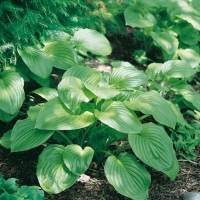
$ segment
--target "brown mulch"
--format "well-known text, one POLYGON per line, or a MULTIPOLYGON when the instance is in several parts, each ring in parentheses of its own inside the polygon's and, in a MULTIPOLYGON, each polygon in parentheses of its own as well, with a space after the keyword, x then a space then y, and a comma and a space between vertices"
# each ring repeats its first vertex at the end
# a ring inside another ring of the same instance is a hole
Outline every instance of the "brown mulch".
MULTIPOLYGON (((151 185, 149 189, 149 196, 148 200, 183 200, 183 194, 187 192, 192 191, 200 192, 200 149, 196 152, 199 155, 197 159, 193 162, 183 160, 179 162, 180 164, 180 171, 175 181, 171 182, 168 177, 164 174, 147 167, 151 174, 152 178, 151 185)), ((86 171, 86 175, 90 176, 90 180, 84 183, 80 182, 76 182, 73 186, 63 192, 59 194, 54 195, 50 195, 45 193, 45 200, 55 200, 53 199, 61 200, 127 200, 129 199, 117 193, 113 187, 109 184, 105 177, 103 170, 103 166, 98 166, 98 168, 92 167, 86 171)), ((23 152, 15 153, 10 153, 10 151, 0 146, 0 172, 6 179, 11 178, 17 178, 20 185, 39 185, 35 174, 38 156, 44 147, 40 146, 31 150, 23 152)))

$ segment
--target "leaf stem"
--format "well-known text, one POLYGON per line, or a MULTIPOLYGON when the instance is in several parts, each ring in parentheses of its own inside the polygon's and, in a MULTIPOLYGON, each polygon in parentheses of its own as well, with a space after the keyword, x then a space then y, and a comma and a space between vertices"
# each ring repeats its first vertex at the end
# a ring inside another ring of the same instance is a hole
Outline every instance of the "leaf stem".
POLYGON ((92 126, 91 124, 88 128, 87 126, 87 128, 84 132, 83 136, 82 137, 81 143, 81 147, 83 147, 84 140, 87 134, 90 130, 92 126))
POLYGON ((61 131, 57 130, 56 132, 57 132, 64 138, 71 144, 73 144, 73 142, 61 131))
POLYGON ((114 156, 113 155, 111 152, 103 150, 100 151, 110 156, 114 156))
POLYGON ((114 150, 110 151, 113 153, 114 153, 126 150, 131 149, 133 149, 129 146, 126 147, 118 148, 114 150))

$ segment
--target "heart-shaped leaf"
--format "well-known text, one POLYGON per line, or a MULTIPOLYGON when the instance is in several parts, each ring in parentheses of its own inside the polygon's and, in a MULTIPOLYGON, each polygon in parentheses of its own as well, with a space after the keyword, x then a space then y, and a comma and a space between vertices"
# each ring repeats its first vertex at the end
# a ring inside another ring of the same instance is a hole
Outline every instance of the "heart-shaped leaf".
POLYGON ((22 105, 25 98, 24 89, 23 91, 24 82, 22 77, 17 73, 13 71, 9 71, 7 70, 2 73, 0 77, 0 109, 8 114, 13 115, 17 113, 22 105))
POLYGON ((68 43, 64 41, 56 41, 48 43, 47 43, 43 49, 43 53, 44 52, 49 55, 51 63, 53 64, 53 66, 57 68, 66 70, 77 65, 78 61, 78 57, 76 53, 69 43, 68 43))
POLYGON ((84 94, 81 80, 75 77, 67 77, 63 79, 62 80, 58 86, 58 93, 60 98, 67 108, 73 112, 75 112, 80 106, 81 102, 89 102, 89 98, 84 94))
POLYGON ((141 123, 134 112, 130 112, 124 105, 122 102, 112 102, 107 105, 107 102, 102 105, 102 111, 95 110, 94 112, 96 117, 102 122, 113 128, 120 132, 125 133, 129 133, 131 134, 135 133, 139 133, 141 130, 141 123))
POLYGON ((141 71, 135 68, 135 67, 131 65, 129 66, 123 66, 118 68, 114 68, 113 71, 110 76, 109 83, 111 85, 112 85, 117 88, 132 88, 137 87, 141 85, 146 83, 147 81, 147 76, 141 71))
POLYGON ((83 128, 88 126, 94 122, 95 118, 93 113, 87 111, 80 115, 76 115, 73 113, 68 109, 66 107, 58 97, 57 97, 44 104, 43 108, 40 111, 37 118, 36 123, 36 128, 48 130, 70 130, 83 128))
POLYGON ((63 80, 66 76, 67 77, 73 76, 78 78, 83 82, 89 83, 95 85, 99 83, 102 78, 102 76, 101 72, 100 72, 95 69, 93 69, 89 67, 81 66, 76 66, 78 67, 74 67, 70 69, 65 72, 62 78, 63 80))
POLYGON ((156 125, 152 123, 145 123, 147 124, 143 124, 142 131, 138 134, 133 134, 128 136, 128 139, 133 151, 137 157, 141 160, 146 164, 154 168, 159 171, 161 171, 169 175, 169 170, 170 172, 170 179, 173 181, 178 173, 179 169, 173 167, 176 166, 178 162, 177 161, 175 152, 173 148, 173 144, 171 140, 165 131, 161 126, 156 125), (175 171, 171 171, 173 168, 174 170, 175 171))
POLYGON ((150 175, 144 166, 143 166, 137 161, 135 157, 127 153, 121 153, 117 158, 114 156, 110 156, 106 161, 104 168, 105 173, 106 177, 111 184, 113 185, 117 192, 123 195, 132 199, 143 200, 147 198, 148 194, 148 189, 151 180, 150 175))
POLYGON ((76 175, 80 175, 84 173, 88 168, 93 158, 94 152, 94 150, 90 147, 86 147, 83 149, 78 145, 72 144, 65 147, 65 149, 63 157, 64 162, 67 167, 72 173, 76 175))
POLYGON ((87 52, 88 51, 89 51, 94 54, 99 55, 105 56, 110 54, 112 51, 111 45, 104 35, 94 30, 88 29, 80 29, 76 32, 75 33, 73 39, 75 46, 79 49, 87 52))
POLYGON ((12 152, 16 152, 28 150, 32 148, 36 147, 44 143, 45 142, 53 135, 54 131, 44 130, 42 130, 35 128, 35 123, 30 119, 29 118, 22 120, 18 120, 14 127, 13 127, 11 135, 11 150, 12 152))
POLYGON ((46 78, 50 75, 53 67, 53 65, 50 60, 50 56, 46 53, 37 48, 36 48, 32 46, 28 46, 21 49, 18 49, 18 52, 19 54, 22 58, 25 64, 27 65, 31 72, 32 72, 36 75, 40 77, 45 79, 46 78))
POLYGON ((42 153, 40 155, 38 161, 37 168, 37 172, 36 172, 40 185, 42 189, 51 194, 56 194, 61 192, 68 188, 74 184, 78 178, 78 176, 69 171, 69 170, 65 165, 63 161, 63 156, 65 149, 63 146, 55 144, 56 145, 51 145, 44 149, 42 153))
POLYGON ((153 90, 152 91, 146 92, 136 92, 129 102, 125 102, 125 105, 129 108, 134 110, 143 112, 145 114, 149 114, 153 116, 155 120, 162 124, 166 125, 170 127, 174 128, 176 123, 177 119, 176 115, 171 107, 170 103, 163 98, 161 97, 159 93, 153 90))

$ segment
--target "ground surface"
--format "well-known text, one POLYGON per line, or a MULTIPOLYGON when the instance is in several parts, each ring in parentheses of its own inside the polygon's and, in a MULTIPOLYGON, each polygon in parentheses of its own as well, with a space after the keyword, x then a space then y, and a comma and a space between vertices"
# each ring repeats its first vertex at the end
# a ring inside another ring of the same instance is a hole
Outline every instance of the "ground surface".
MULTIPOLYGON (((179 159, 180 167, 180 172, 178 176, 174 182, 171 182, 167 176, 148 167, 148 169, 151 174, 151 186, 149 190, 149 196, 148 200, 179 200, 183 199, 183 194, 187 192, 192 191, 200 192, 200 149, 197 149, 196 152, 198 156, 194 162, 191 162, 179 159)), ((96 168, 92 166, 85 174, 91 178, 85 182, 78 182, 72 186, 72 187, 61 193, 56 195, 50 195, 45 193, 45 199, 48 200, 118 200, 128 200, 129 198, 124 197, 117 193, 113 187, 109 184, 104 175, 103 166, 99 166, 96 168)), ((11 178, 17 178, 20 185, 39 185, 36 176, 36 167, 38 156, 45 147, 41 146, 34 149, 28 151, 17 153, 10 153, 10 151, 0 146, 0 172, 6 179, 11 178)), ((112 37, 108 39, 113 43, 113 50, 112 59, 128 61, 134 63, 131 55, 134 50, 137 44, 133 37, 127 37, 122 36, 115 38, 112 37)), ((2 136, 3 132, 7 129, 6 124, 0 123, 0 137, 2 136)))

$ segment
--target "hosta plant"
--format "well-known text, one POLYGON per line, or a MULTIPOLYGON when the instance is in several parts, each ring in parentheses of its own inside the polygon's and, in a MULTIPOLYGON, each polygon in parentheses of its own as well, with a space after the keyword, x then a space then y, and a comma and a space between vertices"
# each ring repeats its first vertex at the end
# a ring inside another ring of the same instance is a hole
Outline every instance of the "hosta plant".
POLYGON ((79 55, 87 55, 87 51, 93 54, 105 56, 111 53, 111 46, 105 37, 94 30, 86 29, 81 29, 72 37, 65 33, 59 33, 52 31, 46 32, 41 40, 44 46, 28 46, 17 49, 21 58, 16 68, 5 66, 1 75, 2 93, 1 98, 1 120, 9 121, 17 115, 25 97, 23 83, 30 77, 38 82, 41 86, 26 95, 30 98, 38 94, 41 98, 34 97, 38 101, 29 102, 26 118, 19 119, 11 130, 7 131, 0 140, 0 144, 14 152, 25 151, 43 144, 47 145, 39 156, 36 173, 39 182, 42 189, 51 194, 56 194, 63 191, 73 185, 77 180, 90 166, 92 162, 103 163, 105 174, 108 180, 119 193, 132 199, 143 200, 147 198, 151 177, 145 166, 147 165, 166 174, 171 180, 175 179, 179 170, 179 166, 171 139, 165 130, 175 129, 176 125, 193 129, 184 119, 181 110, 185 108, 200 111, 199 99, 200 95, 191 91, 188 81, 197 71, 197 67, 199 63, 194 65, 187 60, 171 60, 164 63, 151 63, 145 72, 139 70, 128 62, 112 62, 113 69, 111 73, 101 72, 84 65, 79 55), (51 83, 51 75, 54 71, 60 78, 58 85, 51 83), (117 144, 119 140, 122 145, 117 144))
POLYGON ((135 51, 133 55, 138 63, 145 63, 148 61, 148 57, 155 60, 163 61, 180 58, 189 61, 191 57, 199 59, 197 54, 200 52, 198 43, 200 39, 199 35, 200 27, 200 9, 198 0, 179 0, 181 1, 171 0, 167 1, 161 0, 136 0, 130 1, 130 5, 124 12, 126 24, 134 28, 134 35, 141 43, 141 47, 135 51), (155 50, 155 47, 161 51, 155 50))

